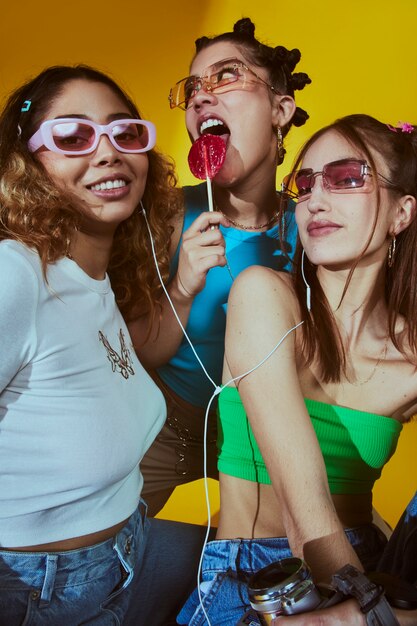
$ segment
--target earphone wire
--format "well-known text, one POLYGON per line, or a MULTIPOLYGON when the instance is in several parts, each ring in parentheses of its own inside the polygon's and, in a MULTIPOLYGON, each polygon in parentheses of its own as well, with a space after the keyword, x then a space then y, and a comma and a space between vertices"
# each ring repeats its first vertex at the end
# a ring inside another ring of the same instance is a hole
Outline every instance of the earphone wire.
POLYGON ((306 279, 304 271, 304 261, 305 251, 304 248, 302 252, 301 263, 301 269, 302 277, 306 287, 306 304, 308 311, 311 311, 311 288, 309 284, 306 279))
MULTIPOLYGON (((263 365, 275 352, 289 335, 304 323, 303 319, 287 331, 269 353, 257 364, 242 374, 232 378, 224 384, 217 386, 211 378, 194 348, 176 311, 173 303, 164 284, 159 268, 154 245, 152 234, 145 210, 141 201, 141 207, 150 238, 152 252, 157 272, 161 285, 175 316, 192 350, 209 381, 213 384, 214 388, 213 394, 210 398, 205 412, 203 438, 203 460, 204 486, 207 515, 207 528, 199 561, 197 576, 197 588, 200 605, 209 626, 212 626, 204 606, 202 596, 200 579, 201 577, 204 554, 211 528, 211 512, 210 499, 208 485, 207 460, 207 439, 208 419, 211 406, 216 396, 220 394, 223 389, 240 380, 247 376, 263 365)), ((305 281, 308 288, 308 283, 305 281)))
POLYGON ((218 387, 209 374, 194 347, 177 313, 174 305, 165 286, 160 272, 153 239, 152 234, 145 210, 141 200, 140 204, 150 238, 151 248, 159 281, 176 319, 183 333, 191 348, 193 353, 207 378, 216 390, 218 387))
POLYGON ((208 487, 207 464, 207 435, 208 417, 211 405, 217 395, 219 395, 224 388, 242 379, 250 374, 263 365, 274 353, 281 345, 288 335, 302 325, 305 321, 301 321, 286 332, 270 352, 257 364, 242 374, 232 378, 224 384, 216 388, 209 401, 206 409, 204 425, 203 452, 204 482, 207 513, 207 528, 199 562, 197 578, 197 586, 200 605, 207 621, 209 626, 212 626, 204 607, 201 594, 200 582, 204 553, 208 540, 209 535, 211 528, 211 508, 208 487))

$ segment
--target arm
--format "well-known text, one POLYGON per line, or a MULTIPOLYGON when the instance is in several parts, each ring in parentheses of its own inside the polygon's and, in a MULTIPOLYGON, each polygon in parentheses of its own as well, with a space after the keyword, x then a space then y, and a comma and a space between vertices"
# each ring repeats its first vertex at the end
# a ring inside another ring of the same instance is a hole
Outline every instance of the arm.
MULTIPOLYGON (((296 365, 296 333, 292 332, 273 355, 260 367, 241 381, 239 391, 255 436, 268 470, 282 512, 283 522, 294 555, 303 558, 309 563, 316 579, 328 581, 333 573, 347 562, 361 568, 358 558, 347 540, 333 505, 329 491, 323 458, 300 388, 296 365)), ((290 279, 265 268, 253 267, 241 274, 235 283, 229 300, 226 339, 226 359, 233 377, 243 373, 261 361, 281 339, 287 331, 300 321, 297 304, 290 285, 290 279)))
POLYGON ((19 254, 15 250, 11 250, 6 243, 0 244, 0 381, 0 393, 4 390, 17 373, 32 357, 36 341, 35 319, 38 297, 38 286, 37 277, 34 271, 27 261, 19 254))
MULTIPOLYGON (((355 600, 348 600, 330 608, 290 617, 281 617, 277 618, 272 622, 272 626, 367 626, 365 617, 360 610, 358 604, 355 600)), ((417 610, 410 611, 395 609, 394 612, 401 626, 417 626, 417 610)))
MULTIPOLYGON (((167 290, 170 298, 184 327, 186 326, 193 301, 195 296, 204 289, 207 272, 213 267, 226 265, 224 238, 218 228, 211 229, 209 225, 219 225, 228 226, 228 221, 219 213, 203 212, 184 233, 181 246, 177 271, 167 286, 167 290)), ((152 321, 151 331, 148 339, 146 340, 149 318, 144 316, 133 321, 128 324, 131 337, 137 353, 144 366, 148 368, 155 368, 169 361, 175 354, 183 338, 183 332, 176 319, 165 293, 161 299, 161 309, 158 317, 152 321)), ((181 233, 181 224, 176 223, 173 241, 179 241, 181 233)), ((176 250, 171 250, 172 255, 176 250)))

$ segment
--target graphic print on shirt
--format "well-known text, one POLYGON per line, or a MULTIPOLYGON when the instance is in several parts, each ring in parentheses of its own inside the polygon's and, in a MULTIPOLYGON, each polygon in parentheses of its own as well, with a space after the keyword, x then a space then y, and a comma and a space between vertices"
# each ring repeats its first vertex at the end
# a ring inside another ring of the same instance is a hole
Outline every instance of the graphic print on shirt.
POLYGON ((118 371, 125 379, 129 379, 129 374, 134 376, 135 372, 132 366, 132 361, 130 352, 126 345, 124 335, 121 328, 119 333, 120 349, 120 356, 117 351, 112 348, 106 336, 100 330, 98 333, 99 339, 103 344, 107 352, 107 357, 111 364, 112 370, 113 372, 118 371))

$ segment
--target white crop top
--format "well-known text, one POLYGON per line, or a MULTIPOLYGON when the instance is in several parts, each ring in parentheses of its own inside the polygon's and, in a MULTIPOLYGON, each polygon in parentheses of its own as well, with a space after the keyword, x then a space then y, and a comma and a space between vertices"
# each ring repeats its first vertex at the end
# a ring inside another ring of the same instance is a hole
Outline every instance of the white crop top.
POLYGON ((136 508, 143 482, 138 464, 163 425, 166 412, 163 396, 136 358, 125 323, 117 307, 108 276, 102 281, 92 279, 73 261, 65 258, 48 267, 47 285, 43 279, 39 255, 18 242, 8 240, 0 242, 0 547, 34 545, 84 535, 110 527, 129 517, 136 508))

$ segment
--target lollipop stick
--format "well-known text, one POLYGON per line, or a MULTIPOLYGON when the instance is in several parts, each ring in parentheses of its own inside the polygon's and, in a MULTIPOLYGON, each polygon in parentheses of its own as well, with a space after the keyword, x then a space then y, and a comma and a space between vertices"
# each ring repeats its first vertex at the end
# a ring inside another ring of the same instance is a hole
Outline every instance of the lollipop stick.
POLYGON ((207 179, 207 187, 208 205, 209 211, 212 212, 214 211, 213 200, 212 188, 211 181, 211 180, 208 176, 207 179))
MULTIPOLYGON (((207 188, 208 204, 209 212, 213 212, 214 211, 213 202, 213 198, 211 180, 209 176, 207 176, 207 188)), ((212 230, 216 229, 216 225, 210 225, 210 230, 212 230)))
POLYGON ((210 212, 214 211, 212 190, 211 179, 209 171, 209 160, 207 151, 207 147, 205 144, 203 147, 204 154, 204 158, 206 174, 207 187, 208 203, 208 207, 210 212))
MULTIPOLYGON (((211 179, 209 171, 209 160, 207 151, 207 147, 205 144, 203 147, 205 167, 206 173, 207 191, 208 201, 208 206, 209 212, 214 212, 213 199, 213 195, 212 190, 211 179)), ((213 230, 217 227, 214 225, 210 225, 210 230, 213 230)))

